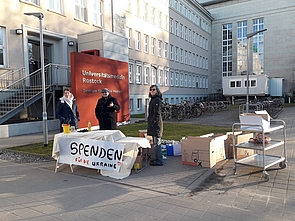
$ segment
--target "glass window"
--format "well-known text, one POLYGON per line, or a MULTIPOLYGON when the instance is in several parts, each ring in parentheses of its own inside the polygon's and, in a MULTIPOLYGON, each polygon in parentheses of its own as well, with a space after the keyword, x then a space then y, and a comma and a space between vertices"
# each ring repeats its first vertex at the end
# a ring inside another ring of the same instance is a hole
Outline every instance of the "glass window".
POLYGON ((141 36, 140 32, 136 31, 135 34, 135 48, 136 50, 140 50, 140 40, 141 36))
POLYGON ((75 0, 75 18, 82 21, 86 21, 87 22, 88 20, 87 15, 86 0, 75 0))
POLYGON ((152 68, 152 83, 153 85, 156 84, 156 78, 157 70, 158 69, 152 68))
POLYGON ((134 76, 133 71, 133 64, 129 63, 129 83, 133 83, 134 76))
POLYGON ((156 82, 160 85, 162 85, 163 74, 163 70, 161 68, 158 73, 158 82, 156 82))
POLYGON ((148 53, 148 51, 149 43, 148 45, 149 40, 149 36, 145 34, 144 37, 144 52, 147 53, 148 53))
POLYGON ((158 56, 161 57, 162 57, 162 42, 160 39, 158 42, 158 56))
POLYGON ((155 48, 156 44, 155 46, 156 39, 152 37, 151 40, 151 54, 154 55, 155 55, 155 48))
POLYGON ((63 0, 49 0, 49 9, 56 12, 63 14, 64 12, 64 4, 63 0))
POLYGON ((178 36, 179 35, 178 30, 178 23, 179 22, 175 21, 175 35, 178 36))
POLYGON ((173 52, 174 54, 173 50, 174 46, 172 45, 170 45, 170 60, 173 60, 173 52))
POLYGON ((128 47, 131 48, 131 29, 127 27, 126 30, 126 37, 128 41, 127 40, 128 44, 128 47))
POLYGON ((146 2, 144 2, 144 8, 143 19, 147 21, 148 19, 148 3, 146 2))
POLYGON ((136 68, 136 84, 142 84, 142 66, 141 65, 137 65, 136 68))
POLYGON ((40 1, 38 0, 21 0, 22 2, 26 2, 37 5, 40 5, 40 1))
POLYGON ((7 66, 6 61, 6 40, 5 35, 6 31, 5 28, 1 27, 0 28, 0 67, 5 67, 7 66))
POLYGON ((130 111, 134 111, 134 103, 133 99, 130 99, 130 111))
POLYGON ((179 51, 178 47, 175 46, 175 61, 178 61, 178 51, 179 51))
POLYGON ((137 100, 137 110, 140 110, 138 111, 142 110, 142 100, 143 99, 139 98, 137 100))
POLYGON ((169 71, 167 70, 165 70, 164 73, 164 86, 168 86, 169 75, 169 71))
POLYGON ((103 20, 102 7, 103 9, 102 4, 102 0, 94 0, 93 3, 93 13, 94 25, 96 25, 100 27, 104 26, 103 25, 103 20))
POLYGON ((148 66, 144 66, 144 84, 149 84, 150 72, 149 74, 150 70, 150 67, 148 66))
MULTIPOLYGON (((232 76, 232 24, 228 23, 230 24, 224 24, 222 27, 222 72, 223 76, 232 76)), ((200 39, 202 39, 201 36, 200 39)))
POLYGON ((155 8, 153 7, 151 7, 151 21, 149 21, 153 24, 155 24, 155 8))
POLYGON ((170 71, 170 86, 174 86, 174 72, 172 71, 170 71))
POLYGON ((165 42, 164 45, 164 58, 168 58, 168 43, 165 42))
POLYGON ((170 18, 170 33, 173 34, 173 18, 170 18))

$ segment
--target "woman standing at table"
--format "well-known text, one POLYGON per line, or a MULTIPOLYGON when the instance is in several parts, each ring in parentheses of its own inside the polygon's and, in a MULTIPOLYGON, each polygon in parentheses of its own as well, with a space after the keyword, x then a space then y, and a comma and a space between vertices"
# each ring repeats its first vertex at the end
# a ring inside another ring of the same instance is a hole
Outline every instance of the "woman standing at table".
POLYGON ((152 166, 163 166, 163 161, 161 145, 161 139, 163 131, 163 123, 161 114, 162 104, 162 94, 159 89, 160 88, 156 85, 151 85, 149 91, 149 95, 150 99, 148 111, 148 124, 147 135, 148 135, 152 136, 153 140, 153 144, 155 152, 155 159, 150 162, 151 167, 152 166))
POLYGON ((78 121, 80 121, 78 109, 77 105, 76 100, 71 92, 69 88, 65 88, 63 97, 60 98, 58 102, 56 112, 56 116, 60 121, 60 132, 62 132, 63 131, 62 124, 70 124, 70 126, 75 126, 76 130, 78 127, 78 121))

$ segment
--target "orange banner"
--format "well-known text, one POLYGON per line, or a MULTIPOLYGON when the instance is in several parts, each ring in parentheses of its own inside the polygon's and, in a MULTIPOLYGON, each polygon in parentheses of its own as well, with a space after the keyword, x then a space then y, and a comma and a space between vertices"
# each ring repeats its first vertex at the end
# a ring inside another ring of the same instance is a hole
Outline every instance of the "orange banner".
POLYGON ((93 55, 83 53, 73 52, 71 54, 71 74, 72 92, 77 101, 80 117, 79 128, 87 126, 89 120, 93 126, 98 125, 98 121, 95 116, 95 109, 98 99, 102 97, 101 91, 104 87, 110 89, 110 94, 117 99, 121 109, 117 115, 117 122, 125 122, 130 120, 129 95, 128 67, 128 63, 105 58, 93 55))

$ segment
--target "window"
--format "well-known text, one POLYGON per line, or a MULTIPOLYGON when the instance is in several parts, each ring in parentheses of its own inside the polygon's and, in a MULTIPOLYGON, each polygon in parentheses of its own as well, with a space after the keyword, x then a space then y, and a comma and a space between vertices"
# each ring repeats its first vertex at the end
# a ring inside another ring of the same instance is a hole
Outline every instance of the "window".
POLYGON ((174 98, 171 98, 171 104, 174 104, 174 98))
POLYGON ((128 44, 128 47, 131 48, 131 29, 127 27, 126 30, 126 36, 128 44))
POLYGON ((200 56, 196 55, 196 67, 199 67, 199 57, 200 56))
POLYGON ((162 57, 162 42, 160 39, 158 42, 158 56, 161 57, 162 57))
POLYGON ((188 55, 188 64, 191 65, 192 65, 191 60, 191 52, 189 52, 188 55))
POLYGON ((151 7, 151 21, 149 21, 153 24, 155 24, 155 8, 153 7, 151 7))
POLYGON ((184 39, 187 40, 188 40, 188 35, 187 30, 188 32, 186 25, 184 28, 184 39))
POLYGON ((164 86, 168 86, 169 75, 169 71, 168 70, 164 70, 164 86))
POLYGON ((164 30, 166 30, 167 32, 168 28, 168 17, 166 14, 164 17, 164 26, 163 24, 164 30))
POLYGON ((94 0, 93 9, 94 25, 98 25, 96 26, 102 27, 103 22, 102 5, 102 1, 100 0, 94 0))
POLYGON ((170 18, 170 33, 173 34, 173 20, 174 19, 170 18))
POLYGON ((156 68, 152 68, 152 83, 150 84, 154 84, 152 85, 156 84, 156 79, 157 69, 156 68))
POLYGON ((180 63, 183 63, 183 49, 181 47, 180 52, 180 63))
POLYGON ((192 87, 195 88, 196 86, 196 76, 194 74, 192 77, 192 87))
POLYGON ((187 87, 188 85, 188 77, 186 73, 184 76, 184 87, 187 87))
POLYGON ((192 32, 190 28, 188 31, 188 40, 191 44, 192 40, 192 35, 191 37, 192 33, 191 35, 192 32))
POLYGON ((160 85, 162 85, 163 74, 163 70, 161 68, 158 73, 158 82, 156 82, 160 85))
POLYGON ((145 34, 144 37, 144 52, 147 53, 148 53, 149 41, 149 36, 145 34))
POLYGON ((162 12, 160 11, 158 11, 158 25, 161 29, 162 25, 162 12))
POLYGON ((86 21, 86 22, 88 21, 87 14, 86 1, 84 0, 75 0, 75 18, 82 21, 86 21))
POLYGON ((183 73, 180 73, 179 77, 180 79, 179 78, 180 83, 179 86, 182 87, 183 87, 183 73))
POLYGON ((2 27, 0 27, 0 67, 5 67, 7 66, 6 57, 7 56, 6 53, 6 40, 5 35, 6 37, 5 33, 6 35, 6 29, 2 27))
POLYGON ((133 64, 129 63, 129 83, 133 83, 134 78, 133 69, 133 64))
POLYGON ((151 40, 151 54, 154 55, 155 55, 155 45, 156 39, 152 37, 151 40))
MULTIPOLYGON (((225 76, 232 76, 232 24, 224 24, 222 27, 222 75, 225 76)), ((202 39, 201 36, 200 39, 202 39)))
POLYGON ((196 39, 195 42, 196 40, 196 45, 199 46, 199 34, 196 34, 196 39))
POLYGON ((130 111, 134 111, 134 103, 133 99, 130 99, 130 111))
MULTIPOLYGON (((252 44, 253 52, 253 58, 252 56, 253 62, 253 72, 258 75, 263 74, 264 62, 264 32, 261 32, 253 36, 253 46, 252 44)), ((262 18, 258 19, 254 19, 253 22, 253 30, 254 32, 259 31, 264 29, 264 19, 262 18)))
POLYGON ((144 8, 143 17, 144 20, 148 21, 148 3, 146 2, 142 3, 144 4, 144 8))
POLYGON ((179 74, 177 71, 175 74, 175 86, 179 86, 179 74))
POLYGON ((173 52, 174 54, 173 50, 174 46, 172 45, 170 45, 170 60, 173 60, 173 52))
POLYGON ((178 23, 179 22, 175 21, 175 35, 178 36, 179 35, 178 30, 178 23))
POLYGON ((178 52, 179 48, 175 46, 175 61, 178 61, 178 52))
POLYGON ((237 71, 240 76, 243 72, 247 72, 247 32, 247 21, 241 21, 243 22, 238 22, 237 33, 237 71))
POLYGON ((135 15, 140 16, 140 0, 136 0, 135 3, 135 11, 136 9, 135 14, 135 15))
POLYGON ((164 58, 168 58, 168 43, 165 42, 164 45, 164 58))
POLYGON ((135 34, 135 48, 136 50, 140 50, 140 39, 141 37, 140 32, 136 31, 135 34))
POLYGON ((136 84, 142 84, 142 66, 141 65, 137 65, 136 68, 136 84))
POLYGON ((187 59, 188 53, 186 49, 184 52, 184 64, 187 64, 187 59))
POLYGON ((192 66, 196 67, 194 66, 196 66, 195 61, 195 53, 193 53, 192 56, 192 66))
POLYGON ((170 86, 174 86, 174 72, 172 71, 170 71, 170 86))
POLYGON ((183 24, 180 24, 180 38, 183 38, 183 24))
POLYGON ((64 4, 63 0, 49 0, 49 9, 58 13, 64 14, 62 13, 64 13, 64 4))
POLYGON ((137 110, 140 111, 142 110, 142 100, 143 99, 139 98, 137 100, 137 110))
POLYGON ((40 1, 38 0, 22 0, 20 1, 26 2, 37 5, 40 5, 40 1))
POLYGON ((195 32, 193 30, 192 35, 192 42, 195 46, 195 32))
POLYGON ((149 71, 150 73, 150 67, 146 65, 144 67, 144 84, 149 84, 149 79, 150 75, 149 71))
MULTIPOLYGON (((257 86, 257 82, 256 84, 257 80, 256 79, 252 79, 251 78, 249 87, 256 87, 257 86)), ((245 80, 244 83, 244 87, 247 87, 247 80, 245 80)))

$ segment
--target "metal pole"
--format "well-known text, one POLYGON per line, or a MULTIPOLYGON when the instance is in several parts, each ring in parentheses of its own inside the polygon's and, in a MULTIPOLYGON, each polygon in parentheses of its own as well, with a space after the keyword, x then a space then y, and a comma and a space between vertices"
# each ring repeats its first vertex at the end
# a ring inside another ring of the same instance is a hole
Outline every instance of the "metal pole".
POLYGON ((44 52, 43 35, 42 20, 44 17, 43 13, 38 12, 35 12, 31 13, 24 13, 25 15, 32 16, 39 18, 40 37, 40 51, 41 69, 42 87, 42 99, 43 111, 42 115, 43 119, 43 129, 44 143, 44 147, 48 145, 48 126, 47 121, 46 102, 45 81, 44 62, 44 52))
POLYGON ((246 38, 247 36, 247 85, 246 90, 247 88, 246 94, 247 92, 246 99, 246 113, 249 113, 249 91, 250 83, 249 76, 251 70, 252 72, 252 68, 250 68, 250 62, 251 64, 250 57, 250 48, 252 44, 251 45, 251 41, 250 39, 257 34, 268 30, 266 29, 262 29, 264 30, 260 30, 249 34, 247 34, 246 38))
POLYGON ((246 113, 249 113, 249 80, 250 64, 250 38, 247 38, 247 78, 246 83, 247 81, 246 94, 247 94, 246 97, 246 113))
POLYGON ((45 81, 44 62, 44 50, 43 37, 42 20, 44 16, 41 12, 39 16, 40 26, 40 46, 41 64, 42 83, 42 96, 43 114, 43 128, 44 142, 44 146, 47 146, 48 144, 48 128, 47 119, 46 102, 46 98, 45 85, 45 81))

